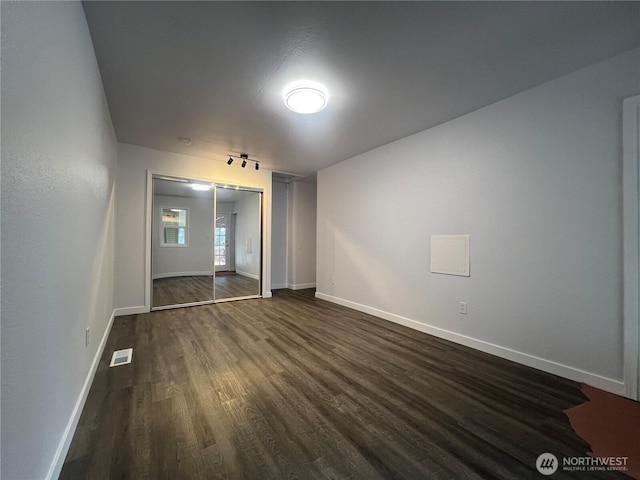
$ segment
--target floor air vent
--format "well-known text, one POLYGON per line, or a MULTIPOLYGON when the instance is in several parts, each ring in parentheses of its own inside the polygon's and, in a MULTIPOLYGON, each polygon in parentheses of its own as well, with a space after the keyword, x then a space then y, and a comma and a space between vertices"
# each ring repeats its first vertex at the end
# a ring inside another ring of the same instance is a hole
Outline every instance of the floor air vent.
POLYGON ((132 347, 127 349, 119 350, 113 352, 113 355, 111 360, 110 367, 112 367, 131 363, 132 355, 132 347))

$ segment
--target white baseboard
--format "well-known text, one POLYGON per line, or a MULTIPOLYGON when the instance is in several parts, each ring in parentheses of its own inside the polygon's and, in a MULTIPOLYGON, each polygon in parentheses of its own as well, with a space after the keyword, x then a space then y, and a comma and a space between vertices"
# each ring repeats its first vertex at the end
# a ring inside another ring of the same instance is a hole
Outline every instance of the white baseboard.
POLYGON ((287 288, 293 290, 299 290, 304 289, 313 288, 317 287, 315 282, 314 283, 298 284, 287 284, 287 288))
POLYGON ((207 271, 182 272, 162 273, 152 275, 152 279, 157 279, 168 278, 188 276, 212 276, 213 274, 211 270, 207 271))
POLYGON ((132 307, 116 308, 114 311, 114 315, 116 316, 135 315, 133 314, 150 313, 150 307, 146 306, 135 306, 137 307, 132 307))
POLYGON ((257 275, 246 272, 236 270, 236 273, 239 275, 253 279, 258 280, 259 280, 259 276, 257 275))
POLYGON ((116 315, 114 310, 110 318, 95 355, 86 377, 78 398, 74 407, 49 469, 45 480, 54 480, 58 479, 72 440, 84 406, 93 381, 100 359, 102 355, 116 315))
POLYGON ((281 284, 272 284, 271 287, 272 290, 279 289, 285 289, 287 288, 287 284, 285 283, 281 284))
POLYGON ((578 382, 587 384, 618 395, 624 395, 625 386, 623 382, 552 361, 521 352, 429 325, 404 317, 350 301, 318 292, 314 295, 320 299, 341 305, 356 310, 441 338, 524 365, 578 382))
POLYGON ((269 292, 265 292, 262 294, 262 298, 272 298, 272 293, 270 290, 269 292))

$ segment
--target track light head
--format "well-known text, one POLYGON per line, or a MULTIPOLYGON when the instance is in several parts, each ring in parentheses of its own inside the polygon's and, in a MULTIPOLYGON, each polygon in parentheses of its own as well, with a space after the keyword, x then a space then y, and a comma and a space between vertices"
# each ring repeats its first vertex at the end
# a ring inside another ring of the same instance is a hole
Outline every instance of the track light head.
POLYGON ((249 155, 245 153, 242 153, 238 156, 232 154, 228 154, 229 158, 227 162, 228 166, 232 164, 234 160, 234 158, 238 158, 242 160, 241 167, 245 168, 248 162, 251 161, 255 163, 255 171, 259 170, 259 163, 258 161, 253 159, 249 159, 249 155))

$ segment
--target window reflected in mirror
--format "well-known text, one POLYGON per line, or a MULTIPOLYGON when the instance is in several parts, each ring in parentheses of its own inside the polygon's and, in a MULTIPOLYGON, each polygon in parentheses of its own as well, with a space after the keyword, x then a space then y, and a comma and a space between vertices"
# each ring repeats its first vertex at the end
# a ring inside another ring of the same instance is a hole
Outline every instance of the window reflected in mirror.
POLYGON ((160 245, 163 247, 178 246, 187 247, 188 223, 188 209, 177 208, 173 207, 167 208, 163 207, 161 214, 162 221, 160 222, 161 230, 160 235, 161 241, 160 245))
POLYGON ((216 220, 215 231, 214 256, 214 263, 215 267, 222 267, 219 269, 224 270, 228 263, 227 261, 228 245, 228 214, 217 214, 216 220))

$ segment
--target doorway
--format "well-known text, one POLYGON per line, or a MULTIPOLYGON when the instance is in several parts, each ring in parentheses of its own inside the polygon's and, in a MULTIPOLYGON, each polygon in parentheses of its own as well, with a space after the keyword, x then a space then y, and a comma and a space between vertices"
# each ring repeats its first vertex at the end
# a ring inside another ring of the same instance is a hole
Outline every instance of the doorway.
POLYGON ((216 272, 225 272, 230 270, 229 251, 234 248, 230 241, 230 214, 226 213, 217 213, 216 215, 214 251, 214 266, 216 272))

